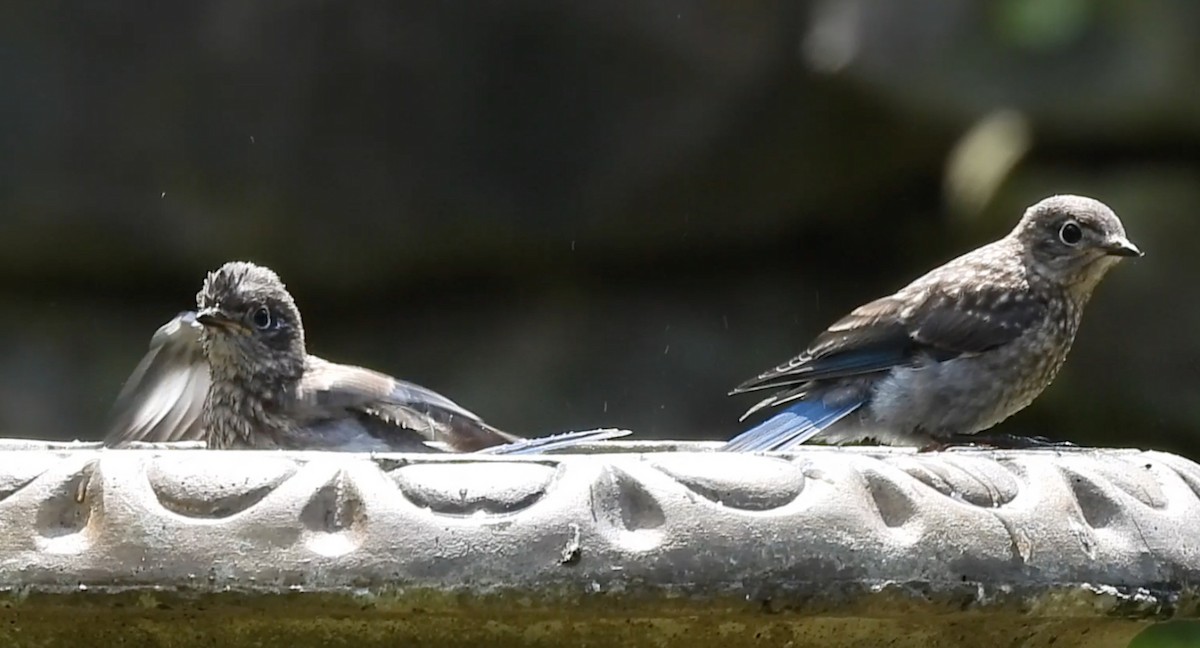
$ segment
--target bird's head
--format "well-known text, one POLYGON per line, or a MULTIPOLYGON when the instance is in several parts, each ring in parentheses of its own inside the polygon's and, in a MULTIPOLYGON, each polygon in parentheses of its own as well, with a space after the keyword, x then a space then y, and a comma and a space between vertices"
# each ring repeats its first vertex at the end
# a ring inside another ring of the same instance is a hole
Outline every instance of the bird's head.
POLYGON ((1032 269, 1040 275, 1058 284, 1090 291, 1109 268, 1124 257, 1139 257, 1144 254, 1127 238, 1123 225, 1115 213, 1104 203, 1087 197, 1068 195, 1048 197, 1028 208, 1012 234, 1019 242, 1032 269))
POLYGON ((197 320, 203 327, 202 339, 209 362, 216 371, 228 371, 271 378, 298 376, 302 373, 306 354, 301 317, 293 299, 276 273, 267 268, 246 262, 229 262, 208 275, 197 297, 197 320))

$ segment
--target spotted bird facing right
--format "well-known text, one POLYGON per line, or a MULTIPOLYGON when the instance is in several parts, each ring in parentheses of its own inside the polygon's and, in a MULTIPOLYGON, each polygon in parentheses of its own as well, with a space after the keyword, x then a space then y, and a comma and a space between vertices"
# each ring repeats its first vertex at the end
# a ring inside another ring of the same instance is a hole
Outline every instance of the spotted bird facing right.
POLYGON ((871 439, 885 444, 929 446, 978 441, 991 445, 1017 447, 1038 443, 1005 435, 978 435, 1029 405, 1052 381, 1066 359, 1090 295, 1108 270, 1124 257, 1140 257, 1143 253, 1127 238, 1121 221, 1108 206, 1091 198, 1061 194, 1031 205, 1010 234, 936 268, 892 295, 864 304, 826 329, 800 355, 736 387, 730 395, 770 389, 777 391, 747 411, 743 419, 765 408, 781 407, 776 414, 732 439, 722 449, 728 451, 784 451, 815 438, 832 444, 871 439))

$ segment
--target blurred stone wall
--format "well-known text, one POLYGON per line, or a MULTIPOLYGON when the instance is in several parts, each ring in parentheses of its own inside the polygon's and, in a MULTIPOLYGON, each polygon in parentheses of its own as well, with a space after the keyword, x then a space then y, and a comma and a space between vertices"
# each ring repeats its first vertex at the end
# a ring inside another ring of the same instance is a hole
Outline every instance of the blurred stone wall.
POLYGON ((1194 252, 1200 194, 1199 4, 1158 0, 1135 3, 1099 0, 731 2, 320 2, 256 3, 222 0, 208 3, 10 3, 0 9, 0 72, 6 80, 0 117, 0 431, 13 436, 99 438, 108 405, 157 326, 190 303, 205 273, 228 259, 252 259, 279 270, 303 309, 312 352, 337 360, 365 364, 443 391, 500 427, 527 434, 602 425, 627 426, 648 437, 727 438, 753 397, 727 398, 729 387, 790 355, 847 308, 897 288, 936 263, 1007 232, 1024 206, 1054 192, 1085 192, 1112 204, 1147 257, 1118 268, 1098 291, 1061 379, 1034 406, 1005 424, 1007 429, 1095 443, 1160 447, 1200 456, 1198 374, 1200 307, 1194 252))

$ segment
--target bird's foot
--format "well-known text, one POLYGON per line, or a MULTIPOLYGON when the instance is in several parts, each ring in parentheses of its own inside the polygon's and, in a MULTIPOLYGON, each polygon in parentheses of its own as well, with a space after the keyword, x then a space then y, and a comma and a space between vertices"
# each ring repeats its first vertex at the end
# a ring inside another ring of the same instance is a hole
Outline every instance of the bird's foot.
POLYGON ((1057 441, 1044 437, 1037 436, 1027 437, 1008 434, 955 434, 946 437, 934 440, 919 449, 919 452, 941 451, 951 447, 960 446, 974 446, 1001 449, 1075 448, 1077 444, 1067 441, 1057 441))

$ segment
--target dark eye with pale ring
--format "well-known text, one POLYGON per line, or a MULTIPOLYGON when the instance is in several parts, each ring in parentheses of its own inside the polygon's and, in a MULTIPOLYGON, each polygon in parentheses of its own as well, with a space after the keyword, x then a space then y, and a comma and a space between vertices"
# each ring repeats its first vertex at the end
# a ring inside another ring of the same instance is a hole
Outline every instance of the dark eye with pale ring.
POLYGON ((1082 240, 1083 234, 1081 227, 1074 221, 1068 221, 1061 226, 1059 233, 1060 240, 1066 245, 1073 246, 1077 244, 1082 240))
POLYGON ((259 329, 265 329, 270 328, 273 322, 270 311, 267 307, 262 306, 255 311, 252 317, 252 321, 255 327, 259 329))

